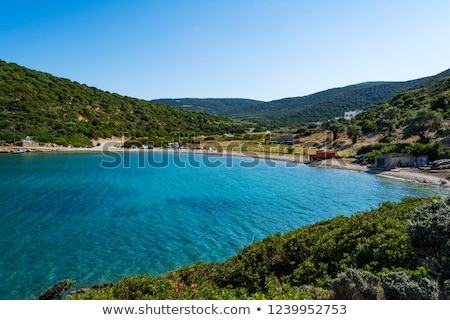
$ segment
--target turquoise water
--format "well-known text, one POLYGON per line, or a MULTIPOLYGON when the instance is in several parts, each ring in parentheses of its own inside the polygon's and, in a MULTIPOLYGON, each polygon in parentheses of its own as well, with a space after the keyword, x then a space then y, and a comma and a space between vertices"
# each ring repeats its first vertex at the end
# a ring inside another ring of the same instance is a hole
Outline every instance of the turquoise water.
POLYGON ((344 170, 312 168, 308 166, 241 158, 205 157, 198 155, 154 153, 108 154, 84 154, 38 153, 19 155, 0 155, 1 208, 0 213, 0 299, 32 299, 54 283, 66 278, 75 279, 78 287, 117 281, 124 276, 144 273, 157 275, 180 266, 201 261, 220 261, 235 254, 240 248, 275 232, 283 232, 341 214, 347 215, 372 208, 387 200, 398 201, 405 196, 447 195, 443 190, 344 170))

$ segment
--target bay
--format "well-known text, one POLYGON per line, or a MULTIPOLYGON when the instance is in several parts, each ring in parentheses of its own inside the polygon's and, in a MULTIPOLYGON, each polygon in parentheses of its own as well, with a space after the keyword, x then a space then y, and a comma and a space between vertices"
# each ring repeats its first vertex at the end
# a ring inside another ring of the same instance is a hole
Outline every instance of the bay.
POLYGON ((213 155, 148 152, 129 153, 36 153, 20 155, 0 155, 0 255, 1 299, 33 299, 54 283, 67 278, 75 280, 78 288, 119 281, 123 276, 142 274, 158 275, 181 266, 201 261, 221 261, 237 253, 241 248, 276 232, 284 232, 339 215, 349 215, 376 207, 384 201, 399 201, 402 197, 447 196, 446 190, 344 170, 313 168, 298 164, 213 155))

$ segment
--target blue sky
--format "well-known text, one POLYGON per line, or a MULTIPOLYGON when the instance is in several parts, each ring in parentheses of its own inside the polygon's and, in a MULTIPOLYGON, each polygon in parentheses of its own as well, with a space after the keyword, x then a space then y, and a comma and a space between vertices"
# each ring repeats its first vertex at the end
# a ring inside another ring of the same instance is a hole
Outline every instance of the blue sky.
POLYGON ((436 74, 450 68, 450 0, 368 0, 362 1, 346 0, 165 0, 155 1, 133 0, 118 0, 2 1, 2 17, 0 21, 0 59, 116 93, 144 99, 196 97, 235 98, 248 98, 268 101, 288 97, 301 96, 328 89, 368 81, 403 81, 436 74))

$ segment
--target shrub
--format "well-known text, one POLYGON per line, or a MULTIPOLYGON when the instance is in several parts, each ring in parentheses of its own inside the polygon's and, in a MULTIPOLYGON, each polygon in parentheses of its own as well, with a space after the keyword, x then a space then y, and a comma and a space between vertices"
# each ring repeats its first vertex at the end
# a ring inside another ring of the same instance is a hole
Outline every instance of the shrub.
POLYGON ((386 299, 397 300, 435 300, 439 298, 439 290, 437 282, 424 276, 413 275, 402 272, 390 272, 381 276, 381 280, 385 296, 386 299))
POLYGON ((124 147, 127 148, 131 148, 133 145, 139 148, 140 147, 141 147, 143 143, 140 141, 135 139, 133 140, 129 140, 124 143, 124 147))
POLYGON ((363 160, 370 163, 374 161, 376 156, 386 154, 392 152, 405 153, 409 153, 417 156, 420 155, 428 155, 430 161, 446 158, 450 157, 450 150, 446 150, 440 142, 434 142, 436 143, 427 144, 417 143, 412 145, 408 144, 403 144, 399 143, 397 144, 379 143, 362 147, 358 150, 357 154, 365 154, 363 160))
MULTIPOLYGON (((399 203, 386 202, 376 209, 348 217, 340 216, 300 228, 283 234, 277 233, 243 248, 238 254, 220 263, 200 263, 190 266, 186 266, 157 277, 143 275, 124 278, 112 287, 92 291, 87 294, 73 297, 79 299, 85 298, 94 299, 304 299, 308 298, 371 299, 391 298, 396 299, 435 299, 439 292, 441 297, 449 297, 450 281, 441 281, 438 287, 416 257, 440 263, 445 262, 444 268, 448 268, 448 261, 440 256, 446 253, 439 252, 439 245, 445 244, 449 237, 438 223, 434 229, 439 231, 443 237, 434 239, 431 246, 433 255, 427 254, 428 238, 421 242, 423 232, 430 232, 430 227, 426 226, 424 230, 412 230, 407 221, 423 221, 414 217, 416 208, 420 206, 426 208, 441 202, 434 199, 423 199, 405 198, 399 203), (420 245, 409 239, 409 234, 416 235, 420 245), (412 248, 420 250, 415 253, 412 248)), ((446 203, 436 209, 442 208, 449 211, 446 203)), ((448 272, 439 268, 440 274, 448 272)), ((433 219, 425 217, 426 222, 433 219)), ((437 264, 431 266, 436 270, 437 264)), ((437 222, 444 221, 439 218, 437 222)))
POLYGON ((344 272, 339 274, 337 278, 332 280, 328 281, 328 287, 335 292, 335 299, 346 300, 379 300, 384 298, 384 293, 380 279, 371 273, 366 271, 354 269, 349 269, 344 272))
POLYGON ((340 140, 337 140, 333 142, 333 148, 339 148, 343 146, 344 145, 344 141, 340 140))
POLYGON ((416 210, 416 214, 409 226, 407 230, 410 237, 410 241, 415 253, 422 262, 429 268, 430 272, 438 279, 441 284, 445 281, 450 279, 450 198, 443 200, 437 200, 431 203, 426 204, 420 207, 416 210))
POLYGON ((61 146, 61 145, 65 147, 69 146, 70 145, 68 141, 64 138, 60 137, 58 137, 54 139, 54 143, 61 146))
POLYGON ((381 143, 391 143, 394 139, 394 137, 390 136, 384 136, 383 138, 378 141, 381 143))

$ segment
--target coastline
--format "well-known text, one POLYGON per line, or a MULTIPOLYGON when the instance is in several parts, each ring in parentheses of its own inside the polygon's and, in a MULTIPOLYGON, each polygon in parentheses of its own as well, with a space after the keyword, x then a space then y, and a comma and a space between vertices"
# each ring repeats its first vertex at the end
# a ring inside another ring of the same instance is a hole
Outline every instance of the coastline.
POLYGON ((251 158, 265 160, 280 161, 308 165, 312 167, 341 169, 373 174, 382 177, 404 180, 446 189, 450 189, 450 172, 427 171, 416 168, 397 168, 389 170, 378 169, 368 165, 363 165, 356 163, 355 159, 345 158, 335 158, 311 162, 304 155, 294 154, 271 154, 253 151, 237 151, 233 150, 229 151, 218 151, 196 150, 181 149, 177 150, 158 147, 153 149, 126 149, 117 146, 121 141, 106 141, 102 145, 89 148, 61 147, 35 147, 31 148, 15 147, 0 147, 0 153, 11 153, 14 151, 23 150, 26 152, 72 152, 95 153, 107 151, 116 152, 174 152, 236 157, 251 158))
MULTIPOLYGON (((327 161, 320 161, 307 164, 307 157, 296 154, 296 155, 268 153, 264 154, 255 152, 222 151, 224 152, 201 150, 180 150, 156 148, 152 150, 135 149, 111 148, 110 150, 114 152, 119 152, 122 156, 128 152, 136 154, 141 151, 143 156, 148 152, 151 154, 151 152, 168 154, 173 153, 185 154, 188 153, 197 154, 199 160, 204 155, 206 156, 211 155, 215 157, 219 157, 220 161, 224 161, 225 157, 239 157, 232 163, 238 163, 242 161, 252 162, 240 157, 251 158, 255 158, 254 163, 258 162, 264 165, 263 159, 269 159, 275 161, 281 161, 277 164, 281 167, 285 165, 283 162, 288 162, 301 163, 295 171, 301 167, 305 168, 303 164, 313 167, 326 168, 332 168, 356 171, 363 173, 382 174, 384 171, 374 169, 367 166, 357 164, 354 159, 331 159, 327 161)), ((57 150, 53 150, 53 152, 67 153, 78 152, 81 158, 86 159, 90 157, 83 155, 88 154, 94 157, 101 156, 102 148, 62 148, 57 150)), ((402 169, 398 171, 393 170, 393 173, 404 173, 408 169, 402 169)), ((340 173, 331 171, 332 179, 340 173)), ((11 159, 14 159, 18 156, 10 155, 11 159)), ((322 170, 305 170, 308 172, 322 170)), ((29 157, 32 161, 33 155, 30 154, 29 157)), ((277 169, 273 173, 277 176, 277 169)), ((52 158, 49 153, 49 157, 43 158, 52 158)), ((183 154, 183 159, 187 156, 183 154)))
POLYGON ((354 159, 328 159, 330 160, 320 161, 316 163, 310 163, 311 166, 350 170, 372 174, 382 177, 409 181, 427 185, 446 189, 450 189, 450 173, 444 172, 431 172, 415 168, 405 167, 386 170, 373 167, 369 165, 363 165, 356 163, 354 159))

